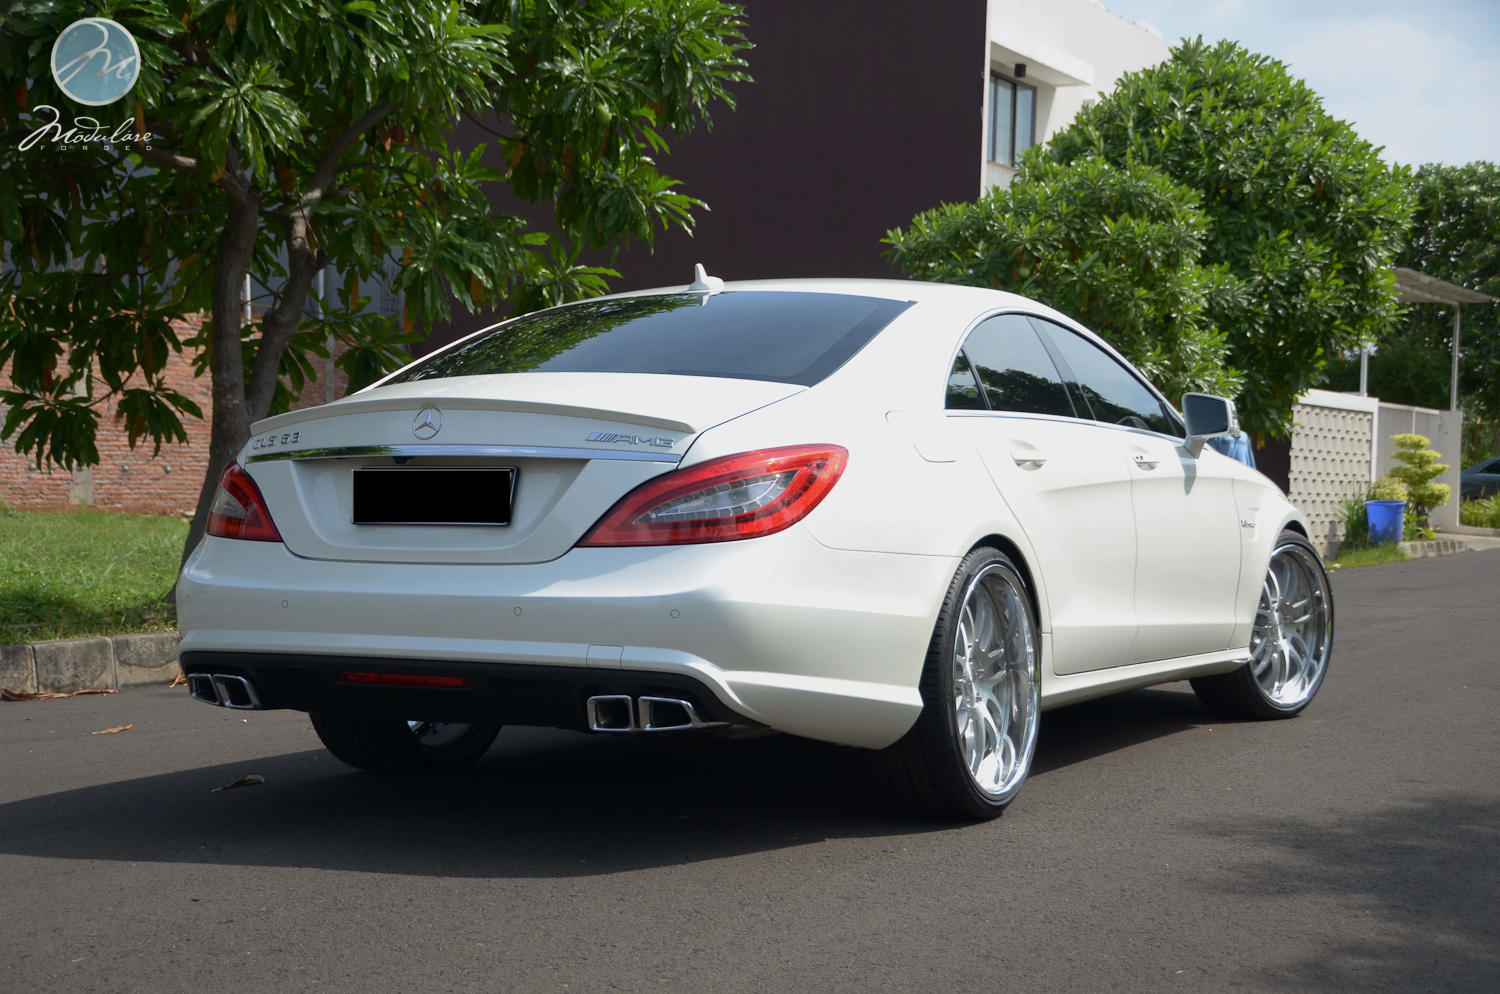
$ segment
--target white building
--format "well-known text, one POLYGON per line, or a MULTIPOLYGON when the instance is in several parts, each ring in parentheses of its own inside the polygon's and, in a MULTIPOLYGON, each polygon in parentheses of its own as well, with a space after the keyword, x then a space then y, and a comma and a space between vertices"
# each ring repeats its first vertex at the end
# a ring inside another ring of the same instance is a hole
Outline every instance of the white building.
POLYGON ((981 157, 981 191, 996 185, 1007 186, 1015 175, 1016 155, 1035 144, 1041 144, 1069 123, 1084 105, 1111 89, 1122 74, 1158 64, 1169 57, 1170 45, 1162 36, 1114 14, 1095 0, 987 0, 987 70, 989 82, 984 97, 984 142, 981 157))

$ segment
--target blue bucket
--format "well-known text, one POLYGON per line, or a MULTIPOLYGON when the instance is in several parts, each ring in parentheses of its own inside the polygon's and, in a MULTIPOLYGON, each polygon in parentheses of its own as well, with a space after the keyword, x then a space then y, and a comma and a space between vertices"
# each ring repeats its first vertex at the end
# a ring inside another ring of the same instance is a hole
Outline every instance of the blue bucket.
POLYGON ((1372 545, 1397 543, 1402 540, 1406 501, 1388 500, 1373 500, 1366 502, 1369 540, 1372 545))

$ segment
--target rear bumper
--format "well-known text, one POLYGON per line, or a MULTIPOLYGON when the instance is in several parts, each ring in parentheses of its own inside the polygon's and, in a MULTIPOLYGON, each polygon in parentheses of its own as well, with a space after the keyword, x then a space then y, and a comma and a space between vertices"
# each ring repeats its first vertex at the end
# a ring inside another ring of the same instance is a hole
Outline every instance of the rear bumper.
POLYGON ((796 527, 758 540, 697 546, 573 550, 552 562, 522 565, 360 563, 301 559, 279 544, 207 538, 187 561, 178 589, 184 668, 190 672, 254 672, 266 686, 267 706, 344 711, 398 717, 580 726, 584 691, 639 693, 660 690, 696 701, 716 720, 761 724, 808 737, 867 747, 885 746, 907 731, 922 706, 917 684, 941 598, 958 560, 948 558, 830 550, 796 527), (353 663, 363 668, 472 676, 473 694, 442 696, 429 690, 334 686, 333 674, 353 663), (403 713, 419 703, 423 713, 403 713))
POLYGON ((724 705, 699 679, 676 674, 621 670, 608 672, 571 667, 375 657, 214 651, 182 652, 180 660, 184 674, 242 675, 252 683, 258 707, 392 719, 505 724, 587 729, 586 699, 598 695, 658 696, 686 700, 711 721, 739 724, 760 724, 724 705), (345 671, 443 676, 463 679, 465 687, 410 687, 354 684, 337 679, 345 671))

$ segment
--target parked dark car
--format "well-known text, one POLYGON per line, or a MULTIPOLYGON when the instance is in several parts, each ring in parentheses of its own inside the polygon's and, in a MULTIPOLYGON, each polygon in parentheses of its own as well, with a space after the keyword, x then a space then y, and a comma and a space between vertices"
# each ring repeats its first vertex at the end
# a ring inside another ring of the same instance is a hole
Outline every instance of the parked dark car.
POLYGON ((1500 457, 1486 460, 1462 472, 1460 478, 1460 499, 1474 499, 1488 497, 1500 492, 1500 457))

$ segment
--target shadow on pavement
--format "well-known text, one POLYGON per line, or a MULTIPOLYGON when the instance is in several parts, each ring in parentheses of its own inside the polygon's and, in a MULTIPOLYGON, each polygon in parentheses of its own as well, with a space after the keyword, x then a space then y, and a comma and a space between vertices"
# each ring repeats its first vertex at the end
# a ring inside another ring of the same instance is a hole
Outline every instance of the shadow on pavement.
POLYGON ((1273 820, 1209 827, 1208 833, 1229 845, 1267 847, 1276 854, 1263 862, 1242 865, 1225 879, 1205 882, 1207 889, 1223 889, 1234 898, 1280 903, 1288 896, 1325 897, 1341 917, 1352 908, 1368 922, 1360 941, 1325 946, 1316 958, 1269 968, 1254 980, 1264 985, 1299 990, 1500 991, 1500 922, 1494 911, 1500 888, 1500 804, 1454 794, 1392 804, 1390 809, 1325 823, 1273 820))
MULTIPOLYGON (((484 760, 463 775, 423 779, 389 778, 354 772, 317 749, 58 792, 0 805, 0 852, 41 857, 308 867, 440 876, 565 877, 689 863, 800 845, 829 838, 877 837, 957 830, 966 826, 893 815, 876 807, 848 750, 785 735, 736 740, 697 735, 606 738, 551 730, 507 729, 484 760), (211 794, 211 789, 250 771, 266 775, 267 784, 211 794)), ((1038 775, 1209 721, 1191 694, 1152 689, 1047 713, 1034 769, 1038 775)))

